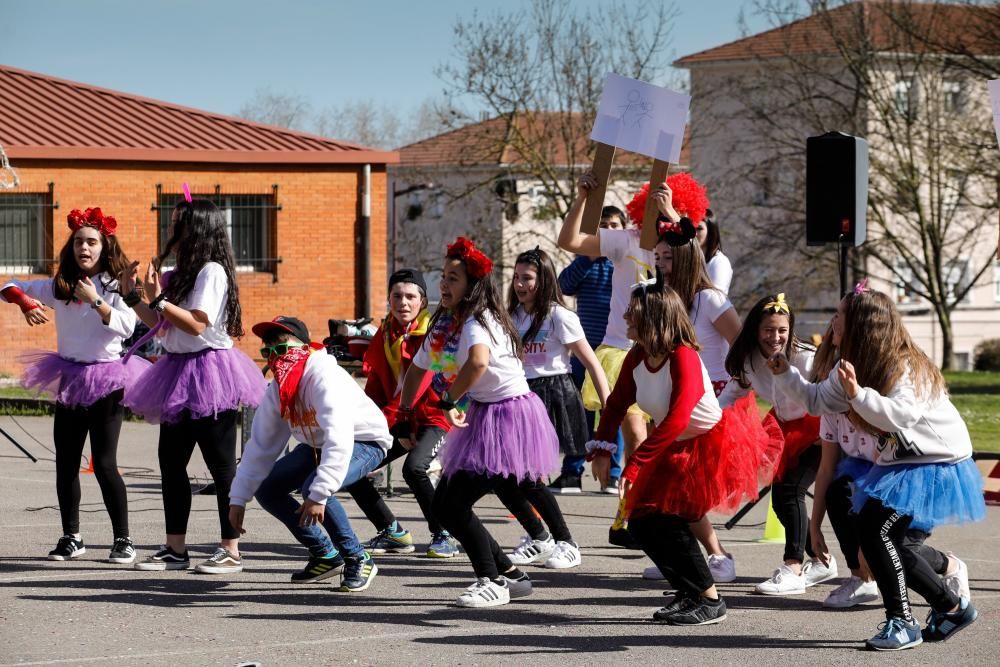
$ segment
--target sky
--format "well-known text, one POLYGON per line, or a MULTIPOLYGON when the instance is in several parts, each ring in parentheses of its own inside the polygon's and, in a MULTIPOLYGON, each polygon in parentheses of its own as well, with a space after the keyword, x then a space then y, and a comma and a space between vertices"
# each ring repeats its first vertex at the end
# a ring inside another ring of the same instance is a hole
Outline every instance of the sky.
MULTIPOLYGON (((528 5, 531 0, 506 0, 502 3, 473 0, 433 0, 422 2, 395 0, 288 0, 284 2, 249 0, 0 0, 0 64, 225 114, 235 114, 258 90, 300 96, 316 111, 364 99, 414 110, 425 98, 440 97, 443 86, 433 70, 452 58, 452 28, 457 17, 528 5)), ((676 0, 680 13, 673 30, 672 59, 742 37, 737 19, 743 2, 739 0, 676 0)), ((575 0, 574 4, 584 7, 598 4, 601 0, 575 0)), ((768 27, 760 19, 751 24, 756 31, 768 27)))

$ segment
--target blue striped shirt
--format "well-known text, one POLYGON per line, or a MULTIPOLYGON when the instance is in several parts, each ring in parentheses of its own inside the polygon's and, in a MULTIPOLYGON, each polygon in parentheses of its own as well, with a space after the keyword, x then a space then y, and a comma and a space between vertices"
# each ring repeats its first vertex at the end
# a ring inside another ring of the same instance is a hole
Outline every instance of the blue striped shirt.
POLYGON ((601 344, 605 335, 610 308, 612 285, 613 263, 608 258, 603 257, 593 260, 585 256, 578 256, 559 274, 559 285, 564 295, 576 297, 577 313, 582 325, 588 343, 594 348, 601 344))

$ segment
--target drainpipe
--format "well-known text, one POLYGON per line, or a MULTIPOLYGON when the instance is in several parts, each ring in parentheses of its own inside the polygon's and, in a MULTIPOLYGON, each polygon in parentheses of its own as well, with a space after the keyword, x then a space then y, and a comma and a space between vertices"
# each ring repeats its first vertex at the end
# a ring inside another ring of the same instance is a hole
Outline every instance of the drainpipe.
POLYGON ((361 283, 359 292, 361 300, 360 317, 371 317, 370 301, 371 277, 371 164, 365 164, 362 173, 361 214, 361 234, 359 251, 361 258, 361 283))

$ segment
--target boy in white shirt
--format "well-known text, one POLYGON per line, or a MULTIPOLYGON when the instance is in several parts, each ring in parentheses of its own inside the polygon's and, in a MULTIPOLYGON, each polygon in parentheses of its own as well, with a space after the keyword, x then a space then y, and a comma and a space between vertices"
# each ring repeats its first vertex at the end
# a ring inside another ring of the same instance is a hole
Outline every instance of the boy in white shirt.
POLYGON ((293 583, 319 582, 343 571, 340 591, 353 592, 366 590, 378 569, 357 539, 344 509, 333 494, 357 481, 379 466, 392 442, 385 417, 346 371, 318 343, 311 343, 306 326, 296 318, 280 316, 269 322, 258 323, 251 330, 263 340, 262 354, 275 376, 254 418, 251 434, 230 491, 230 522, 242 532, 246 504, 254 495, 266 511, 282 522, 311 554, 305 569, 292 575, 293 583), (291 435, 301 443, 279 460, 291 435), (301 489, 304 502, 300 505, 291 494, 301 489))

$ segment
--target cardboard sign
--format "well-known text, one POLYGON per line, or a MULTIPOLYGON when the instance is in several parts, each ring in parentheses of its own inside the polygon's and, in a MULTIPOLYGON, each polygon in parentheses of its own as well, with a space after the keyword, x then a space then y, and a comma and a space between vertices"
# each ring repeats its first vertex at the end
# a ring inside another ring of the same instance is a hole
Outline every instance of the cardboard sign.
POLYGON ((675 164, 679 162, 691 99, 688 95, 612 73, 607 76, 591 136, 591 140, 675 164))
POLYGON ((997 135, 998 143, 1000 145, 1000 79, 997 79, 988 81, 988 87, 991 101, 995 130, 997 135))

